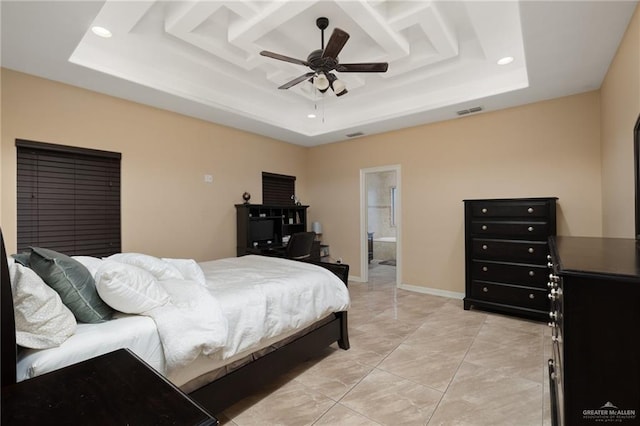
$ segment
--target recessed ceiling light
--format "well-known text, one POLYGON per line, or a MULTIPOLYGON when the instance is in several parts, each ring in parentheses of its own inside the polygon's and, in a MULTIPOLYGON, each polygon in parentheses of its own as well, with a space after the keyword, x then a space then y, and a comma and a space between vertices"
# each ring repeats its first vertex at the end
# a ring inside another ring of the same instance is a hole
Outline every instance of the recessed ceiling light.
POLYGON ((497 63, 499 65, 506 65, 512 63, 514 60, 514 58, 510 56, 506 56, 508 57, 504 57, 498 60, 497 63))
POLYGON ((112 35, 111 31, 103 27, 99 26, 93 26, 91 29, 94 34, 100 37, 106 38, 110 38, 112 35))
POLYGON ((307 118, 311 119, 316 118, 316 115, 312 113, 311 113, 307 115, 307 118))

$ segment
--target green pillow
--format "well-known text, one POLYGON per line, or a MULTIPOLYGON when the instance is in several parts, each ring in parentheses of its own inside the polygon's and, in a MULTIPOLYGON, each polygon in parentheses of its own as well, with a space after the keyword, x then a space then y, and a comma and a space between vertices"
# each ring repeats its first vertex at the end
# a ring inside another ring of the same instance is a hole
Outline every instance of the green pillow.
POLYGON ((52 288, 59 294, 64 304, 71 310, 78 321, 88 323, 94 323, 103 322, 111 318, 113 311, 99 296, 96 289, 94 280, 87 268, 77 261, 65 255, 52 250, 36 247, 32 247, 30 258, 30 267, 52 288))
POLYGON ((27 267, 31 266, 29 264, 30 252, 24 252, 15 254, 10 255, 15 259, 15 261, 23 266, 27 267))

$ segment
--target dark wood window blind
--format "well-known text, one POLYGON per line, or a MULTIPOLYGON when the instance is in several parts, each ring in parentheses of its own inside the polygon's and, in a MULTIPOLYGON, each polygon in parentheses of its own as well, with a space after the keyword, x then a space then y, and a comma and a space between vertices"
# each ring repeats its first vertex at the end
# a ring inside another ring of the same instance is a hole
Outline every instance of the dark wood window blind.
POLYGON ((19 252, 27 250, 29 246, 44 247, 70 255, 107 256, 121 251, 120 171, 121 153, 65 146, 17 139, 17 243, 19 252))
POLYGON ((295 204, 295 200, 291 197, 295 195, 295 181, 297 177, 266 172, 262 172, 263 204, 271 204, 282 205, 295 204))

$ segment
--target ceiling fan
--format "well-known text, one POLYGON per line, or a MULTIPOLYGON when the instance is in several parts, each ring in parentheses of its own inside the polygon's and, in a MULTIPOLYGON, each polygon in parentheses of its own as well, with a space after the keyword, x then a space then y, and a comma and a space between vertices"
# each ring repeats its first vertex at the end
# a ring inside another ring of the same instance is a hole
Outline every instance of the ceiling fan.
POLYGON ((348 33, 338 28, 335 28, 326 46, 324 44, 324 30, 328 27, 329 21, 327 17, 321 17, 316 20, 317 27, 321 30, 321 49, 312 51, 308 56, 306 61, 267 51, 260 51, 261 55, 275 59, 301 65, 307 66, 313 70, 282 85, 277 89, 288 89, 306 80, 311 81, 316 89, 323 93, 331 88, 338 97, 347 93, 346 85, 330 71, 345 72, 386 72, 388 68, 387 62, 341 64, 338 60, 338 55, 350 37, 348 33))

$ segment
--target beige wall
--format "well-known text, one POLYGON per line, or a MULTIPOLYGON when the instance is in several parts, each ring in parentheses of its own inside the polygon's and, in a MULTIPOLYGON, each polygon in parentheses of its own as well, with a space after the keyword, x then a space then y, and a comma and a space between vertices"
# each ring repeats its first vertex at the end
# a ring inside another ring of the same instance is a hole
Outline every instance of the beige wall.
POLYGON ((403 284, 460 293, 464 292, 464 250, 463 199, 474 198, 559 196, 558 234, 601 236, 600 115, 599 92, 589 93, 428 125, 312 148, 309 167, 309 189, 314 207, 314 220, 322 221, 324 241, 330 245, 333 258, 341 257, 351 265, 352 276, 360 276, 360 252, 359 177, 360 169, 388 165, 401 165, 402 234, 400 238, 401 243, 403 284))
POLYGON ((634 192, 633 129, 640 112, 640 6, 638 6, 601 87, 601 106, 602 110, 601 121, 603 201, 603 232, 605 236, 634 238, 635 232, 634 209, 634 192))
POLYGON ((297 146, 137 104, 66 85, 2 69, 2 89, 1 223, 8 250, 13 253, 16 247, 16 191, 15 138, 122 152, 122 234, 124 251, 139 251, 160 256, 191 257, 202 260, 235 255, 235 204, 242 202, 241 194, 248 190, 253 196, 252 201, 261 202, 261 171, 297 175, 297 191, 303 194, 306 182, 305 169, 307 150, 297 146), (204 174, 213 174, 214 181, 211 185, 204 182, 204 174))

